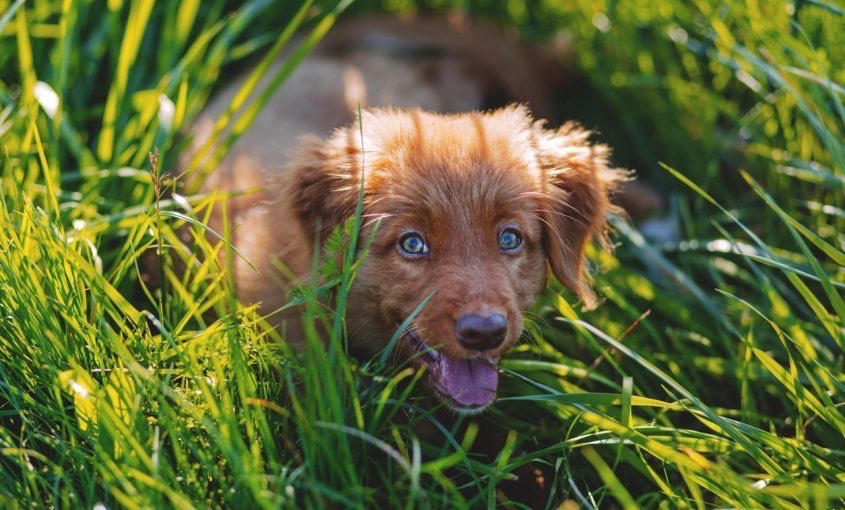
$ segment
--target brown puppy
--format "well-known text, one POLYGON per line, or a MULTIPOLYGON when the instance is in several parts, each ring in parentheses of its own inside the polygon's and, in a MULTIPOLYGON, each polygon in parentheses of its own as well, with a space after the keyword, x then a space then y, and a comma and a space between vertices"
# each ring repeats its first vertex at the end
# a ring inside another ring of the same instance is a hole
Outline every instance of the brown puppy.
MULTIPOLYGON (((544 284, 548 264, 559 280, 578 294, 587 307, 596 303, 583 262, 585 245, 594 237, 604 240, 610 192, 624 174, 609 167, 607 147, 588 143, 589 133, 571 124, 552 132, 533 119, 525 107, 512 106, 487 113, 437 114, 414 109, 372 109, 327 137, 291 138, 322 122, 319 107, 310 112, 298 94, 343 102, 350 69, 327 59, 313 58, 299 70, 301 90, 295 77, 274 107, 280 118, 259 120, 271 129, 257 138, 267 144, 253 152, 242 144, 209 182, 208 188, 238 189, 254 182, 265 188, 260 199, 234 207, 234 244, 257 269, 240 258, 234 262, 238 295, 244 303, 261 303, 261 311, 270 312, 287 302, 287 286, 276 267, 279 261, 301 280, 307 280, 316 235, 322 237, 353 214, 363 180, 365 225, 360 236, 375 239, 354 283, 348 302, 349 345, 372 350, 382 348, 397 328, 428 295, 433 297, 401 337, 400 351, 427 367, 428 386, 457 412, 478 412, 495 400, 498 378, 496 364, 522 333, 522 312, 531 307, 544 284), (290 146, 282 158, 266 155, 277 146, 290 146)), ((435 97, 443 91, 429 82, 409 83, 404 97, 435 97)), ((287 338, 296 345, 299 321, 294 312, 273 320, 287 328, 287 338)), ((410 70, 399 67, 391 76, 381 76, 384 88, 410 70)), ((374 75, 363 73, 365 87, 374 75)), ((350 110, 338 107, 338 116, 350 110)))

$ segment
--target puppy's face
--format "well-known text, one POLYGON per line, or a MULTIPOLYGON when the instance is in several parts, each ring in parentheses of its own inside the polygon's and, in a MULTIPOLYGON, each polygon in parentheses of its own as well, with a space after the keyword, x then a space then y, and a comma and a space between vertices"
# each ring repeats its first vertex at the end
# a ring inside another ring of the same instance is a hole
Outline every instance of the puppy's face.
POLYGON ((413 112, 378 111, 362 118, 363 138, 357 129, 339 130, 329 142, 316 144, 297 161, 297 211, 306 228, 319 220, 330 227, 351 214, 363 170, 365 194, 365 223, 361 238, 373 240, 349 296, 347 320, 352 345, 378 350, 425 299, 429 300, 403 332, 398 350, 414 363, 427 367, 427 385, 453 409, 463 412, 478 412, 495 400, 498 378, 497 363, 522 333, 522 313, 533 304, 544 283, 548 261, 557 276, 591 305, 593 297, 584 281, 581 261, 584 245, 594 232, 603 232, 609 184, 619 176, 606 168, 606 149, 586 145, 586 133, 570 128, 554 134, 533 123, 522 108, 511 108, 488 114, 471 114, 447 117, 413 112))
POLYGON ((430 299, 403 334, 400 349, 417 364, 426 364, 429 386, 456 410, 480 410, 495 398, 498 374, 495 366, 504 352, 516 341, 522 330, 522 312, 531 306, 543 284, 546 272, 541 222, 537 215, 538 205, 522 172, 511 171, 516 161, 498 161, 470 156, 450 162, 448 168, 437 169, 438 162, 426 160, 427 153, 416 153, 414 162, 391 159, 399 169, 384 185, 368 210, 368 219, 381 219, 367 258, 363 262, 350 298, 348 320, 354 340, 378 346, 430 295, 430 299))

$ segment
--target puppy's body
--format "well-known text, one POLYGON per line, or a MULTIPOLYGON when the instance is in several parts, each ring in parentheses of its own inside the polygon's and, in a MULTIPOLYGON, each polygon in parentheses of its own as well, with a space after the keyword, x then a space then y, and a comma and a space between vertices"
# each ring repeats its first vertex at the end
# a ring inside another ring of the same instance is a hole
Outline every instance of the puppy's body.
MULTIPOLYGON (((259 303, 265 313, 286 304, 291 273, 299 281, 308 278, 314 242, 352 215, 363 179, 365 198, 365 222, 361 238, 368 238, 378 224, 368 258, 363 262, 349 298, 347 318, 352 346, 374 350, 382 347, 399 325, 430 294, 431 299, 402 338, 400 350, 427 367, 429 386, 455 409, 472 412, 483 408, 494 400, 497 382, 496 363, 522 333, 522 312, 533 304, 545 281, 547 261, 557 277, 590 304, 594 301, 582 263, 584 246, 595 235, 603 236, 609 204, 608 193, 621 174, 608 168, 606 147, 587 144, 588 133, 569 125, 554 133, 533 120, 525 107, 510 107, 489 113, 437 114, 423 111, 458 112, 482 109, 491 88, 520 99, 519 87, 472 70, 477 61, 446 52, 433 73, 429 62, 365 47, 349 52, 325 50, 306 60, 208 181, 205 189, 240 190, 258 186, 263 192, 230 201, 228 220, 234 224, 233 243, 256 268, 239 258, 233 262, 238 295, 245 303, 259 303), (357 123, 354 114, 357 104, 392 108, 367 110, 357 123)), ((236 87, 218 97, 199 122, 197 144, 207 135, 212 120, 226 107, 236 87)), ((296 345, 299 323, 294 312, 272 318, 296 345)))

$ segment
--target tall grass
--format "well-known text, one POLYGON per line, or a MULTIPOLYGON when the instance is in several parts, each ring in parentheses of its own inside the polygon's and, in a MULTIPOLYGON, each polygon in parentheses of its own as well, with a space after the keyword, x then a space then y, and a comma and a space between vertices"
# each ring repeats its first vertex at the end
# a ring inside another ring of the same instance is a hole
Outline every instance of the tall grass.
MULTIPOLYGON (((358 2, 351 9, 409 10, 458 7, 509 23, 535 39, 568 39, 582 80, 561 98, 563 111, 595 128, 616 148, 616 158, 667 193, 683 241, 657 245, 620 220, 616 255, 595 254, 604 304, 594 312, 580 313, 560 285, 552 284, 528 318, 529 337, 503 363, 501 400, 481 418, 442 420, 412 387, 421 374, 381 356, 359 363, 344 354, 343 297, 368 242, 356 236, 356 219, 334 234, 320 281, 298 289, 292 299, 304 305, 308 348, 296 355, 253 309, 238 304, 218 250, 232 250, 203 227, 209 209, 225 197, 180 192, 167 177, 181 148, 178 135, 230 71, 280 52, 296 27, 318 40, 346 4, 200 1, 0 2, 0 136, 3 151, 0 183, 0 507, 325 506, 452 507, 513 504, 513 479, 542 476, 549 508, 570 500, 583 507, 833 507, 845 504, 844 352, 845 180, 842 8, 831 2, 460 2, 358 2), (480 427, 504 438, 492 454, 480 427)), ((268 95, 244 88, 246 114, 221 121, 238 137, 268 95)), ((280 87, 291 67, 270 80, 280 87)))

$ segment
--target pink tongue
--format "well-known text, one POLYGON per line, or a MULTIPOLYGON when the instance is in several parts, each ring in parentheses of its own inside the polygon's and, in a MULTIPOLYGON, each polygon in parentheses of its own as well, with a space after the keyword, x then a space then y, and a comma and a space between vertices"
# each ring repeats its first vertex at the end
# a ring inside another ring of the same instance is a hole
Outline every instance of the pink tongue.
POLYGON ((497 369, 486 362, 479 359, 465 359, 442 355, 440 366, 440 376, 443 390, 456 402, 465 406, 481 406, 489 404, 495 398, 498 379, 497 369))

